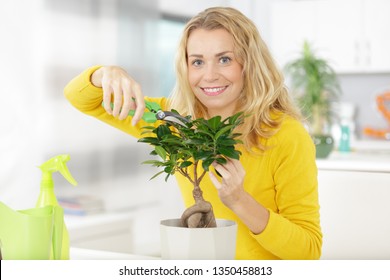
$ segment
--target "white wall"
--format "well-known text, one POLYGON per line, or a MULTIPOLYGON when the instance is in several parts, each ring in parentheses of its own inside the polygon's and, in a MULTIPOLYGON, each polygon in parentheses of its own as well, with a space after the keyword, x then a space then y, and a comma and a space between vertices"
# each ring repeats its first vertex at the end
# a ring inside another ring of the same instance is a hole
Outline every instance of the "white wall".
POLYGON ((39 141, 41 121, 40 105, 42 101, 42 95, 39 89, 40 70, 35 67, 37 56, 40 35, 39 20, 36 16, 41 8, 41 2, 23 1, 8 1, 0 1, 0 33, 2 37, 0 48, 0 96, 2 105, 0 112, 0 200, 10 202, 15 206, 24 205, 28 198, 37 194, 39 184, 36 165, 42 160, 42 147, 39 141), (20 9, 21 5, 25 9, 20 9))

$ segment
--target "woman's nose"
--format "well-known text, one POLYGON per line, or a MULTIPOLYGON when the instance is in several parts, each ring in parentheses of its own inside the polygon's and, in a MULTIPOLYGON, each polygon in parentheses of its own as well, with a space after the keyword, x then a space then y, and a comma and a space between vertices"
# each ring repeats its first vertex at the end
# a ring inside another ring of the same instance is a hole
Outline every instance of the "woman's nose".
POLYGON ((209 65, 205 68, 204 79, 204 80, 208 82, 212 82, 218 80, 219 76, 219 75, 218 71, 214 65, 209 65))

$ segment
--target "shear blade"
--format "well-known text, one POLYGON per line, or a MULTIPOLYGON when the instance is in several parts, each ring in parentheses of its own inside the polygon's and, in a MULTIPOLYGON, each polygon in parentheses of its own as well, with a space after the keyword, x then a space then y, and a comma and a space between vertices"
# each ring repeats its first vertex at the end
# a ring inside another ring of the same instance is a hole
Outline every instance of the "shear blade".
POLYGON ((168 116, 163 119, 165 121, 172 122, 178 124, 182 126, 186 126, 185 123, 184 123, 180 120, 175 117, 171 116, 168 116))
POLYGON ((172 112, 160 111, 157 114, 157 119, 166 121, 178 124, 182 126, 186 126, 186 124, 188 121, 187 119, 179 115, 172 112))

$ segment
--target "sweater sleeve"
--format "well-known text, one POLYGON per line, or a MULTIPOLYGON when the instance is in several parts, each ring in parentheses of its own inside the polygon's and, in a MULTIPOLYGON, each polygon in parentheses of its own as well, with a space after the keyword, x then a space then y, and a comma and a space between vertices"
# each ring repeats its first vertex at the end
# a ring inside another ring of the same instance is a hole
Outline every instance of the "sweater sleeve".
POLYGON ((272 167, 276 191, 275 199, 277 206, 277 210, 273 211, 269 208, 270 214, 268 223, 264 231, 257 235, 251 234, 263 247, 275 255, 282 259, 317 259, 321 256, 322 238, 320 224, 318 194, 317 169, 315 161, 315 148, 313 142, 303 126, 296 122, 289 121, 291 125, 289 129, 285 130, 277 136, 278 141, 277 148, 273 149, 272 155, 270 163, 272 167))
MULTIPOLYGON (((64 94, 68 101, 78 110, 88 115, 96 118, 120 130, 137 138, 141 138, 141 128, 148 125, 151 125, 142 120, 139 121, 135 127, 131 123, 131 116, 123 120, 116 118, 106 112, 102 105, 103 97, 103 92, 102 88, 96 87, 91 83, 90 78, 94 71, 95 71, 101 66, 94 66, 87 69, 70 81, 64 88, 64 94)), ((165 108, 166 98, 153 98, 145 97, 146 100, 157 102, 163 110, 165 108)))

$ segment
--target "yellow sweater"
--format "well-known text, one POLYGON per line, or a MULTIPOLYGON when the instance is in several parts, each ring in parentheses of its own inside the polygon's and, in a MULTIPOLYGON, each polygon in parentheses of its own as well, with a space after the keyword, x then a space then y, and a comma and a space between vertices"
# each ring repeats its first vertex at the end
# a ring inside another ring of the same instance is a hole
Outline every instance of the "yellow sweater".
MULTIPOLYGON (((241 149, 242 155, 240 160, 246 171, 244 187, 256 200, 269 210, 270 216, 268 223, 264 231, 257 235, 252 234, 233 212, 220 201, 216 189, 207 175, 202 182, 202 188, 205 199, 211 202, 217 218, 229 219, 234 220, 238 223, 238 231, 236 248, 236 259, 317 259, 321 256, 322 237, 319 214, 317 171, 315 160, 315 148, 313 142, 301 123, 291 118, 286 117, 277 133, 263 142, 269 149, 264 153, 258 156, 241 149)), ((135 137, 140 138, 140 128, 146 124, 141 120, 136 126, 131 126, 131 117, 124 120, 118 120, 107 114, 102 106, 102 89, 93 86, 90 81, 90 76, 97 67, 92 67, 73 79, 65 88, 65 95, 72 105, 82 112, 97 118, 135 137)), ((192 193, 192 185, 179 173, 176 177, 187 207, 193 204, 192 193)), ((146 98, 160 104, 163 110, 166 106, 166 98, 146 98)))

